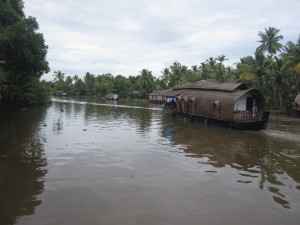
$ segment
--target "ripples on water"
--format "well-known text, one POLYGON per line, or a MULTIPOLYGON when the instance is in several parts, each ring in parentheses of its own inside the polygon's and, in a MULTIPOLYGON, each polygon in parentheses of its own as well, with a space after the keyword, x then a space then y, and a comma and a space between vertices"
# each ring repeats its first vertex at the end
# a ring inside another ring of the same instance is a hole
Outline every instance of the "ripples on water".
POLYGON ((180 224, 229 224, 298 224, 300 205, 300 119, 272 116, 267 130, 256 132, 231 130, 199 124, 162 114, 161 108, 154 105, 148 106, 126 105, 115 102, 105 103, 55 99, 51 106, 44 110, 29 110, 7 115, 12 119, 5 122, 1 120, 0 144, 5 147, 0 149, 0 183, 1 208, 0 217, 9 224, 180 224), (12 197, 18 195, 17 200, 12 197))

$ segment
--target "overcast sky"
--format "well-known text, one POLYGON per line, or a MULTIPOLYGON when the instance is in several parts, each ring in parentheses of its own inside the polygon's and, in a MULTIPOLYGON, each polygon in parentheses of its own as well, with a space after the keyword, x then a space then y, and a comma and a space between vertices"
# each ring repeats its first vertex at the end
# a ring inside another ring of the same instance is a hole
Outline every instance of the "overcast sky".
POLYGON ((49 47, 47 57, 51 70, 43 79, 53 80, 53 72, 59 70, 70 76, 76 75, 83 77, 87 71, 95 75, 110 73, 114 75, 135 76, 143 69, 151 70, 155 77, 160 77, 163 69, 170 66, 176 61, 187 66, 198 65, 210 57, 216 57, 223 54, 228 58, 227 64, 232 65, 242 57, 252 55, 259 44, 258 32, 270 26, 279 29, 284 37, 283 44, 289 41, 297 42, 300 32, 300 0, 253 0, 249 1, 237 0, 112 0, 52 0, 48 1, 40 0, 24 0, 26 16, 32 16, 36 18, 40 26, 39 32, 43 33, 46 43, 49 47))

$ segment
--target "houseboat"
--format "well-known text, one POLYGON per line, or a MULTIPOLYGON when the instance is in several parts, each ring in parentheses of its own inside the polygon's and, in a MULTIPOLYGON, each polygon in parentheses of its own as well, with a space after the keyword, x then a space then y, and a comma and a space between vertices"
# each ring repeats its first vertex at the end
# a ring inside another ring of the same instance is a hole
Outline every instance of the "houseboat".
POLYGON ((248 88, 245 83, 216 83, 205 81, 199 81, 197 82, 189 83, 175 86, 170 92, 164 92, 164 98, 166 99, 172 97, 175 101, 172 112, 173 116, 180 116, 192 121, 198 121, 207 125, 212 124, 219 125, 239 130, 257 130, 266 129, 270 112, 265 112, 265 100, 260 90, 248 88))
POLYGON ((68 92, 64 91, 58 91, 56 94, 56 96, 68 96, 68 92))
POLYGON ((106 95, 105 94, 105 99, 108 100, 117 100, 118 98, 118 94, 114 93, 110 93, 106 95))
POLYGON ((180 90, 166 89, 168 90, 159 91, 151 93, 148 97, 149 97, 149 101, 152 103, 165 104, 165 103, 170 101, 178 96, 180 92, 180 90))
POLYGON ((291 115, 300 116, 300 92, 296 97, 292 106, 288 107, 287 108, 287 113, 291 115))

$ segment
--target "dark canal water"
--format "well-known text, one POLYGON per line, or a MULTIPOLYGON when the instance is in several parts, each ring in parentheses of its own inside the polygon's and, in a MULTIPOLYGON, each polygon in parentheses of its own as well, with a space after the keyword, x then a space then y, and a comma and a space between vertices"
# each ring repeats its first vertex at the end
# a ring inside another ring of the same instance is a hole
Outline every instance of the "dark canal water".
POLYGON ((113 105, 70 100, 54 99, 52 105, 46 108, 6 109, 0 108, 0 224, 39 225, 178 225, 212 224, 217 225, 269 225, 298 225, 300 220, 300 118, 296 118, 271 115, 268 128, 263 131, 238 131, 203 125, 163 115, 161 110, 150 105, 140 107, 122 105, 113 105))

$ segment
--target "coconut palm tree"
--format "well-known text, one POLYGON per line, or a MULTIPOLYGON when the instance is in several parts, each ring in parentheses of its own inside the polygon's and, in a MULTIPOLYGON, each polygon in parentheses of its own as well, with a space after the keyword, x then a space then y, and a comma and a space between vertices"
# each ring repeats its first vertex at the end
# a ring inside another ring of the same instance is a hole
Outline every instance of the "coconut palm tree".
POLYGON ((90 96, 97 94, 95 92, 95 86, 94 88, 95 82, 95 75, 91 74, 92 73, 87 72, 84 77, 83 79, 86 85, 87 90, 87 94, 90 96))
POLYGON ((219 67, 218 80, 219 82, 225 79, 224 74, 225 76, 224 72, 225 74, 225 69, 223 63, 224 61, 228 60, 225 55, 221 54, 223 55, 218 56, 216 59, 216 61, 220 62, 219 63, 219 67))
POLYGON ((218 74, 216 63, 216 59, 212 57, 210 57, 210 58, 206 60, 206 62, 208 66, 209 76, 208 78, 214 78, 216 81, 217 77, 217 72, 218 74))
POLYGON ((152 76, 152 72, 146 69, 142 69, 140 72, 140 76, 138 80, 137 81, 137 85, 139 89, 143 95, 143 97, 147 97, 150 92, 152 91, 154 83, 154 77, 152 76))
POLYGON ((175 61, 170 67, 171 73, 171 77, 170 81, 171 79, 170 85, 173 86, 177 84, 180 84, 183 80, 183 78, 187 70, 187 68, 186 66, 182 66, 180 62, 175 61))
POLYGON ((267 61, 265 56, 262 51, 258 50, 255 53, 255 57, 250 56, 244 57, 240 59, 240 63, 237 64, 237 71, 239 75, 239 79, 242 80, 246 80, 250 82, 254 85, 258 87, 262 92, 264 92, 263 79, 266 74, 267 70, 269 67, 268 61, 267 61))
POLYGON ((202 62, 199 67, 200 72, 201 76, 201 79, 206 80, 207 80, 209 75, 209 71, 208 64, 206 62, 202 62))
POLYGON ((58 70, 59 71, 55 71, 53 77, 54 75, 54 81, 63 82, 64 80, 65 74, 62 72, 58 70))
POLYGON ((279 35, 280 30, 276 28, 272 27, 268 27, 270 28, 265 28, 265 32, 260 31, 258 35, 259 35, 260 39, 258 42, 262 43, 261 44, 257 49, 264 52, 265 51, 270 52, 268 53, 272 56, 276 54, 282 47, 282 45, 279 41, 283 39, 283 35, 279 35))
POLYGON ((222 65, 224 61, 228 60, 225 55, 221 54, 223 55, 218 56, 216 59, 216 61, 220 61, 218 62, 222 65))
POLYGON ((169 68, 165 68, 165 70, 164 68, 162 72, 161 70, 162 76, 162 80, 161 78, 164 87, 169 87, 171 73, 169 68))
POLYGON ((295 94, 299 93, 299 88, 298 81, 300 78, 300 36, 297 44, 291 43, 293 42, 288 42, 285 48, 285 53, 282 55, 284 60, 285 61, 284 66, 286 69, 290 69, 291 73, 291 75, 293 78, 296 89, 296 93, 295 94))

